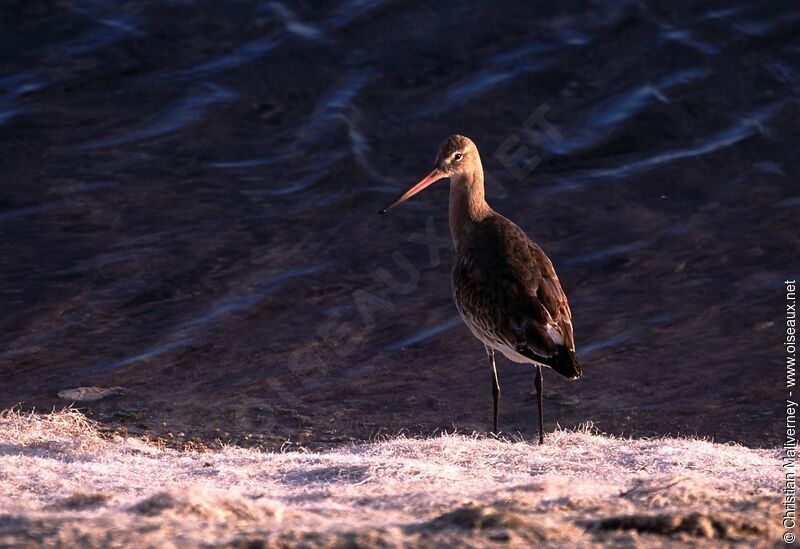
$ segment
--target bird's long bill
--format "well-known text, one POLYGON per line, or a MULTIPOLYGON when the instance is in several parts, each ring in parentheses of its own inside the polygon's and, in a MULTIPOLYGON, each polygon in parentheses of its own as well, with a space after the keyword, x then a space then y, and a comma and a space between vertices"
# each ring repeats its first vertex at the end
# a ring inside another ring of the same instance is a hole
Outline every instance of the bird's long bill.
POLYGON ((405 192, 393 202, 379 212, 381 214, 386 213, 402 202, 423 190, 434 183, 447 177, 446 173, 438 169, 434 169, 424 178, 405 192))

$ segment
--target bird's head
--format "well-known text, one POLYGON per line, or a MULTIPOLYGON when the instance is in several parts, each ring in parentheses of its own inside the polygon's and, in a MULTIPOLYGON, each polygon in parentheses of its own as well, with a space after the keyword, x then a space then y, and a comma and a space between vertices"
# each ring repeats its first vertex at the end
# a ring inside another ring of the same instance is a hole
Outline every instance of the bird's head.
POLYGON ((397 205, 423 190, 434 183, 443 179, 459 180, 463 176, 473 172, 480 167, 480 160, 477 148, 472 140, 464 136, 456 134, 445 139, 440 146, 434 165, 434 169, 425 177, 409 189, 388 206, 383 209, 378 213, 386 213, 397 205))
POLYGON ((435 169, 444 174, 444 177, 455 178, 460 175, 469 173, 473 168, 478 158, 478 151, 476 146, 472 140, 464 136, 455 134, 450 136, 444 140, 440 146, 435 162, 435 169))

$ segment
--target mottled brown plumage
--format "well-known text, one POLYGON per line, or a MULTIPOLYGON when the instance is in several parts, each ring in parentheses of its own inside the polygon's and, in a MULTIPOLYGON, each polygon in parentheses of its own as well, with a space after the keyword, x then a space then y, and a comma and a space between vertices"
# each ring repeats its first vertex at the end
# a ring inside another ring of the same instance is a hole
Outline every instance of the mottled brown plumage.
POLYGON ((532 242, 518 226, 489 207, 485 200, 483 171, 477 147, 469 138, 455 134, 443 141, 436 158, 434 171, 381 212, 387 211, 440 179, 447 178, 451 181, 449 215, 450 227, 456 251, 456 258, 452 274, 454 300, 461 316, 473 334, 484 343, 492 368, 492 388, 494 399, 494 428, 496 432, 500 388, 493 355, 497 350, 514 362, 535 364, 537 371, 535 382, 539 404, 540 442, 543 442, 542 366, 549 367, 567 378, 574 379, 581 377, 581 370, 576 357, 571 314, 567 299, 551 262, 539 246, 532 242))
POLYGON ((452 274, 454 297, 459 313, 477 337, 515 362, 536 362, 549 366, 568 378, 580 377, 580 369, 576 361, 571 360, 570 351, 574 352, 574 342, 569 305, 552 264, 540 247, 535 244, 513 223, 499 214, 495 213, 475 224, 471 235, 458 252, 452 274), (552 334, 553 328, 562 336, 562 341, 554 341, 552 334), (520 359, 516 354, 521 355, 529 360, 520 359))

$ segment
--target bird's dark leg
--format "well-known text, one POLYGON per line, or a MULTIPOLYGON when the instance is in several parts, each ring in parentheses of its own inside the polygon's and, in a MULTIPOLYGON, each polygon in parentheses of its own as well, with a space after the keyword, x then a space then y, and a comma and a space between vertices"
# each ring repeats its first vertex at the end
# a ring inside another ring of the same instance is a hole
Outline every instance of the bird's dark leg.
POLYGON ((498 432, 498 415, 500 391, 499 380, 497 373, 495 361, 495 355, 494 350, 486 346, 486 350, 492 370, 492 383, 493 405, 493 425, 494 429, 493 431, 496 435, 498 432))
POLYGON ((539 444, 544 444, 544 432, 543 409, 543 381, 542 366, 536 365, 537 371, 534 381, 534 384, 536 389, 538 400, 539 424, 539 444))

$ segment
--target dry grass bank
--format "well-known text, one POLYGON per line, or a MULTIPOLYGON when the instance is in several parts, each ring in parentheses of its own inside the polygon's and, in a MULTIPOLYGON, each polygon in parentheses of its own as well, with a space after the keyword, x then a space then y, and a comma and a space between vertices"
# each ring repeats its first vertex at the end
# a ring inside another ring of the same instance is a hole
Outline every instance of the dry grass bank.
POLYGON ((691 544, 778 546, 782 533, 779 489, 782 477, 778 450, 757 450, 690 439, 625 440, 583 432, 551 433, 545 446, 459 435, 446 435, 423 440, 397 438, 323 453, 266 453, 238 448, 202 453, 161 449, 131 438, 103 439, 92 424, 75 410, 35 416, 11 411, 0 414, 0 546, 28 545, 182 547, 208 544, 239 546, 438 546, 445 543, 476 547, 500 544, 511 546, 581 546, 600 544, 652 547, 691 544))

